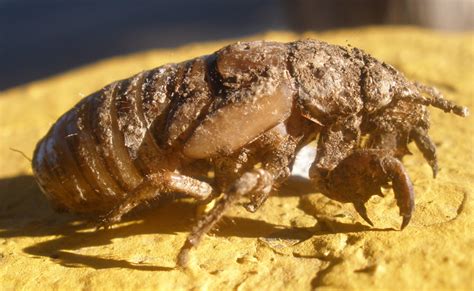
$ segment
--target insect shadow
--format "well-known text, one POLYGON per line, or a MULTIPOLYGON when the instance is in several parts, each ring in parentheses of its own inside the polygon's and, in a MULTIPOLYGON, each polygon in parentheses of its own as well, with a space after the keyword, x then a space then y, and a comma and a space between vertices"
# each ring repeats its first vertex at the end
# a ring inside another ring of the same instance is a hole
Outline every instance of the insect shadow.
MULTIPOLYGON (((114 228, 106 230, 94 231, 91 223, 74 215, 63 213, 57 213, 53 210, 37 185, 33 177, 28 175, 21 175, 16 177, 0 179, 0 238, 37 237, 45 237, 50 236, 54 238, 42 240, 24 248, 24 252, 35 257, 46 257, 61 265, 68 267, 79 267, 88 266, 96 269, 117 268, 127 268, 148 271, 169 271, 174 269, 174 262, 167 266, 158 266, 147 263, 135 263, 122 259, 117 259, 116 255, 107 257, 85 254, 82 250, 89 248, 111 245, 113 239, 130 237, 135 235, 152 234, 172 234, 189 231, 195 218, 196 203, 180 200, 165 199, 146 209, 140 209, 125 217, 124 222, 114 228)), ((282 226, 260 220, 242 217, 227 217, 219 224, 219 229, 213 232, 215 236, 224 237, 232 236, 254 238, 293 240, 303 241, 315 235, 328 234, 327 230, 312 228, 301 228, 282 226)), ((309 193, 308 188, 299 183, 306 183, 298 178, 290 179, 288 185, 280 188, 278 193, 284 196, 303 195, 309 193)), ((360 232, 372 229, 360 224, 340 224, 330 232, 360 232)), ((158 240, 153 248, 160 248, 158 240)))

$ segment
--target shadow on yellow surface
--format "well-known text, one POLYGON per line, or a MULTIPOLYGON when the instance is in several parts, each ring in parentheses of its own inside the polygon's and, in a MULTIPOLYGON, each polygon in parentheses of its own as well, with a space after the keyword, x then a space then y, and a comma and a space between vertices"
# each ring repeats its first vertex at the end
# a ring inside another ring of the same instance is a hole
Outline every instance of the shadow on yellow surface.
MULTIPOLYGON (((67 267, 76 267, 87 266, 95 269, 118 268, 125 268, 148 271, 169 271, 175 268, 153 265, 146 265, 126 260, 87 254, 87 250, 99 246, 108 246, 113 250, 113 239, 124 238, 147 234, 175 234, 189 230, 194 223, 195 215, 195 204, 181 200, 172 201, 168 198, 147 209, 140 209, 125 217, 124 221, 110 229, 94 231, 94 223, 74 215, 63 213, 56 213, 51 209, 47 200, 41 192, 32 176, 24 175, 0 180, 0 201, 11 200, 11 194, 15 193, 19 203, 8 203, 9 207, 6 212, 5 216, 13 219, 1 226, 0 238, 31 237, 52 237, 24 248, 24 252, 33 256, 49 258, 61 265, 67 267)), ((213 234, 220 237, 235 237, 259 238, 267 242, 276 241, 290 241, 298 243, 308 239, 313 236, 324 235, 330 233, 341 233, 371 231, 384 231, 388 229, 374 229, 358 223, 351 224, 332 222, 330 230, 323 224, 310 228, 298 227, 290 228, 269 223, 262 220, 240 217, 224 217, 219 229, 213 234)), ((309 193, 308 184, 303 180, 295 178, 280 189, 281 196, 298 196, 309 193)), ((156 242, 154 248, 160 248, 160 242, 156 242)))

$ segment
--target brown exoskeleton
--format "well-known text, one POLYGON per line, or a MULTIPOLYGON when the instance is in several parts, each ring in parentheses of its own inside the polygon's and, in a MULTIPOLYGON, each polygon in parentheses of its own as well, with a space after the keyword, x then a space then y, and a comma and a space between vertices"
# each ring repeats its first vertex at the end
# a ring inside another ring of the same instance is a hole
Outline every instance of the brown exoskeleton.
POLYGON ((310 169, 310 177, 316 190, 338 201, 352 202, 361 216, 371 225, 364 204, 373 195, 380 194, 380 188, 391 182, 402 218, 402 229, 409 223, 414 207, 414 188, 400 160, 408 153, 407 144, 413 140, 437 175, 437 164, 435 146, 428 136, 429 116, 426 106, 430 105, 461 116, 467 116, 469 111, 448 101, 434 88, 409 81, 392 67, 373 58, 359 49, 348 49, 318 41, 306 40, 289 43, 255 42, 232 44, 212 54, 177 64, 166 65, 111 84, 84 99, 59 119, 36 147, 32 167, 40 187, 57 208, 79 213, 95 213, 102 216, 104 226, 116 222, 135 206, 169 192, 180 192, 203 201, 224 193, 212 210, 201 218, 188 237, 178 257, 178 264, 185 265, 189 251, 213 226, 236 200, 248 195, 250 202, 244 206, 253 213, 260 207, 274 187, 283 182, 290 174, 296 153, 306 144, 317 139, 317 155, 310 169), (202 179, 211 169, 216 175, 209 184, 202 179))

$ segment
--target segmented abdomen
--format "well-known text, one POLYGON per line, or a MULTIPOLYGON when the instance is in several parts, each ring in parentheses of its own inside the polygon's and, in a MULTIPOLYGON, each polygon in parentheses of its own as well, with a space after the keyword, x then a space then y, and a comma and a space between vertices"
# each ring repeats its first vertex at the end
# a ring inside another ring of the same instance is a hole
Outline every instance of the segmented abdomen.
POLYGON ((76 212, 104 212, 110 210, 119 201, 140 183, 145 175, 163 169, 173 169, 179 166, 172 155, 180 151, 172 150, 180 146, 180 140, 192 131, 193 123, 202 110, 208 106, 213 96, 206 80, 206 56, 183 63, 163 66, 111 84, 82 100, 55 123, 48 133, 37 145, 33 160, 33 169, 39 185, 51 201, 60 209, 76 212))
POLYGON ((286 44, 258 41, 249 43, 237 43, 223 48, 212 55, 200 57, 178 64, 167 65, 138 74, 131 78, 116 82, 85 98, 58 120, 47 134, 37 145, 33 159, 33 168, 37 181, 43 191, 58 208, 76 212, 106 212, 116 205, 138 185, 146 175, 162 170, 180 170, 182 160, 202 159, 241 147, 261 133, 280 122, 290 112, 293 93, 279 90, 290 86, 279 86, 288 79, 281 79, 287 67, 288 48, 286 44), (237 142, 227 142, 231 134, 240 128, 232 118, 216 127, 212 124, 226 118, 230 114, 238 121, 243 109, 248 113, 255 104, 262 108, 270 107, 273 117, 268 119, 263 112, 258 111, 256 127, 250 124, 248 128, 239 132, 237 142), (196 131, 202 134, 188 144, 187 153, 183 148, 196 131), (199 149, 214 141, 214 147, 199 149), (289 110, 280 110, 279 106, 286 106, 289 110), (267 80, 265 84, 260 84, 258 80, 267 80))

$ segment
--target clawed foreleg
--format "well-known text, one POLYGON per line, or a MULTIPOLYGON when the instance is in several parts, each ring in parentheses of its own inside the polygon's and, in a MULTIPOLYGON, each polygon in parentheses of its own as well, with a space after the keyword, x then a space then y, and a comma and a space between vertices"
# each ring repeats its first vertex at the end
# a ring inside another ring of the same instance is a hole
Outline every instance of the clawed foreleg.
POLYGON ((391 181, 400 214, 403 218, 401 226, 402 230, 409 223, 414 207, 414 193, 412 183, 404 167, 400 161, 383 150, 363 149, 356 151, 341 161, 337 166, 322 177, 317 174, 317 169, 313 169, 312 175, 318 179, 314 180, 325 195, 336 200, 343 202, 352 202, 362 218, 372 225, 372 223, 368 217, 364 204, 371 196, 380 194, 380 187, 388 185, 391 181))

